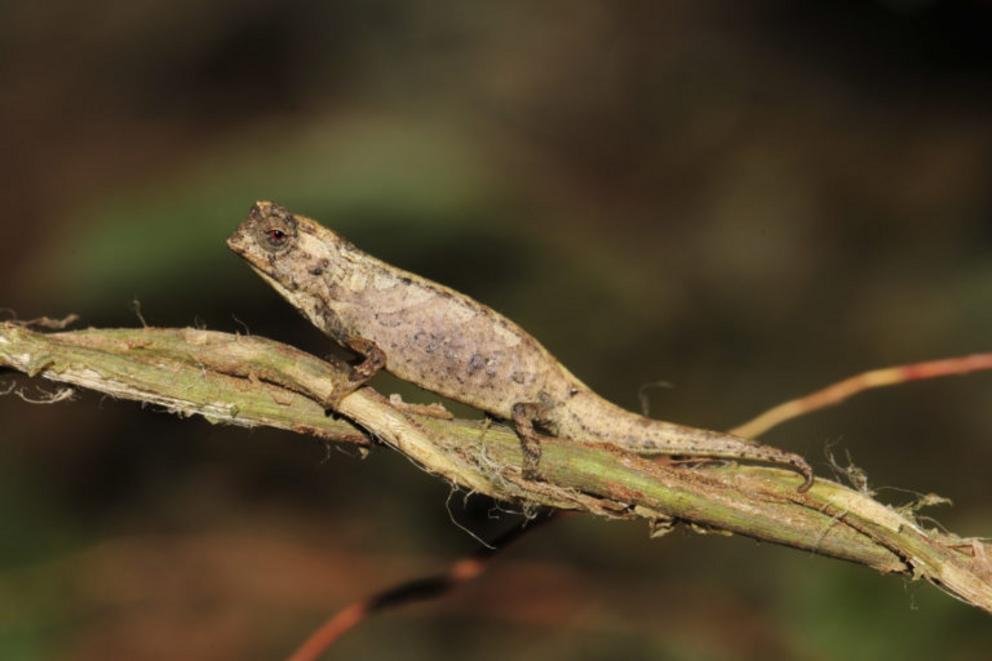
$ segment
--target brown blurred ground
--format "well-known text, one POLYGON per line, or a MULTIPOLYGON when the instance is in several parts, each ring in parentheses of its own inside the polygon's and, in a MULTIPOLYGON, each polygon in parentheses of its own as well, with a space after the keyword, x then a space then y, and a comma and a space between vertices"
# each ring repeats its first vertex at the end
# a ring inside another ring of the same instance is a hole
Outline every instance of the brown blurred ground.
MULTIPOLYGON (((222 241, 257 198, 269 198, 328 223, 370 252, 470 293, 524 324, 588 383, 621 404, 635 408, 637 386, 664 378, 677 387, 653 393, 652 414, 701 426, 728 427, 773 404, 867 368, 988 350, 992 317, 992 11, 980 2, 876 1, 437 3, 58 1, 5 6, 0 45, 3 231, 0 247, 0 302, 25 318, 77 312, 93 326, 136 325, 132 299, 152 325, 241 328, 324 352, 328 345, 226 250, 222 241)), ((446 488, 384 450, 364 462, 286 434, 216 428, 84 394, 74 403, 42 408, 0 398, 0 659, 279 658, 334 608, 397 580, 436 570, 474 545, 449 519, 446 488)), ((501 559, 493 574, 449 600, 388 615, 349 635, 336 658, 747 659, 974 659, 988 650, 989 619, 926 587, 743 540, 677 534, 650 542, 642 526, 573 519, 542 529, 501 559)), ((931 514, 959 534, 988 535, 992 449, 992 383, 980 375, 880 391, 773 432, 767 440, 803 453, 826 475, 824 447, 851 453, 875 486, 941 493, 956 504, 931 514)), ((486 536, 514 519, 489 520, 489 502, 450 500, 455 519, 486 536)), ((902 504, 913 494, 883 489, 883 499, 902 504)))

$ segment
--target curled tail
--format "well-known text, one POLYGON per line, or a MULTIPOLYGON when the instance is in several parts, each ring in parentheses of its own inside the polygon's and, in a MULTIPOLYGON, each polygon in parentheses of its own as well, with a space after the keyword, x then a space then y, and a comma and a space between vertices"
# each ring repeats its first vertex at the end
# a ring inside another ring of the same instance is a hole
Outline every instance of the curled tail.
POLYGON ((798 490, 805 493, 812 485, 815 478, 811 466, 799 455, 726 433, 690 427, 649 418, 635 414, 610 403, 589 390, 571 399, 558 416, 558 434, 578 440, 593 440, 607 443, 628 452, 640 454, 661 454, 736 459, 790 466, 806 479, 798 490))
POLYGON ((721 432, 695 428, 659 421, 651 420, 658 433, 625 439, 624 449, 642 454, 669 454, 750 460, 790 466, 806 478, 797 491, 804 492, 811 487, 815 479, 812 468, 803 457, 778 448, 721 432))

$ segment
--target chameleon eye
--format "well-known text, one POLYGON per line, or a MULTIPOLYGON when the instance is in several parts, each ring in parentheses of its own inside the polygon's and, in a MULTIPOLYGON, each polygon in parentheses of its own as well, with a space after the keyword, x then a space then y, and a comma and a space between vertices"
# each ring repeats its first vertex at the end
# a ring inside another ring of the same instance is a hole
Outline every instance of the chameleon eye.
POLYGON ((264 232, 267 241, 274 247, 278 247, 284 244, 287 237, 285 232, 277 228, 270 228, 264 232))
POLYGON ((273 212, 255 220, 257 223, 254 229, 255 237, 258 246, 264 250, 275 255, 292 248, 298 234, 297 223, 293 217, 282 209, 283 215, 273 212))

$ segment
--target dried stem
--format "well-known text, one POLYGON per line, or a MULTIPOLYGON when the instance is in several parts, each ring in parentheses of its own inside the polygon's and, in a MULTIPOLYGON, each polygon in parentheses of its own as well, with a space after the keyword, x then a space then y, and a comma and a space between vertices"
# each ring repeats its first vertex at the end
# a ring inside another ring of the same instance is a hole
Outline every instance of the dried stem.
MULTIPOLYGON (((992 369, 992 354, 980 354, 958 359, 948 359, 869 371, 830 385, 810 395, 778 405, 729 432, 742 437, 755 437, 786 421, 838 403, 866 389, 914 380, 961 374, 984 369, 992 369)), ((493 546, 481 549, 479 553, 452 564, 448 572, 438 577, 427 577, 408 581, 370 597, 350 604, 333 615, 302 644, 288 661, 312 661, 329 649, 342 635, 376 612, 403 605, 412 599, 391 599, 390 595, 406 595, 408 586, 434 585, 429 594, 417 593, 418 598, 438 598, 482 574, 496 554, 505 549, 507 540, 501 538, 493 541, 493 546), (470 567, 472 571, 462 571, 462 567, 470 567)), ((514 539, 525 531, 534 529, 521 526, 511 531, 514 539)), ((541 520, 552 520, 553 516, 541 520)))
MULTIPOLYGON (((407 406, 397 406, 367 387, 341 400, 338 412, 431 471, 461 488, 525 506, 548 506, 619 518, 644 518, 661 534, 678 521, 739 534, 865 565, 881 572, 924 578, 966 602, 992 613, 992 571, 987 560, 990 548, 981 541, 924 529, 909 513, 894 511, 863 492, 820 478, 808 493, 797 493, 800 477, 784 469, 739 465, 705 465, 692 469, 669 466, 605 448, 549 439, 542 445, 541 481, 526 480, 521 473, 522 457, 517 436, 508 428, 475 421, 441 419, 407 406)), ((369 443, 356 428, 326 415, 321 405, 348 374, 341 365, 333 365, 271 340, 187 329, 92 330, 44 334, 10 323, 0 324, 0 365, 55 381, 86 387, 115 396, 160 404, 182 415, 199 414, 214 422, 274 426, 341 442, 369 443)))

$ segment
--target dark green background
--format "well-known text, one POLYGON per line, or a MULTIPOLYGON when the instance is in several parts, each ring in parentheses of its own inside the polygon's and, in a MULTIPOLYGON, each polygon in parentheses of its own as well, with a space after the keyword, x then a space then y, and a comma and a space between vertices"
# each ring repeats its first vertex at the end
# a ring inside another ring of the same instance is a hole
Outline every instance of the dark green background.
MULTIPOLYGON (((653 415, 695 425, 726 429, 779 402, 866 369, 990 350, 992 320, 992 12, 984 3, 918 0, 710 2, 310 2, 56 0, 6 5, 0 12, 2 239, 0 243, 0 303, 24 318, 79 313, 90 326, 137 326, 133 299, 150 325, 243 329, 323 353, 330 347, 222 243, 256 199, 271 199, 324 222, 379 257, 442 281, 495 307, 528 328, 585 381, 619 404, 636 408, 638 386, 661 379, 675 386, 652 394, 653 415)), ((379 588, 441 568, 475 546, 449 516, 485 537, 517 521, 480 497, 464 500, 393 452, 378 450, 365 462, 293 434, 216 427, 83 392, 76 401, 46 407, 0 398, 0 656, 4 659, 267 659, 283 657, 330 612, 379 588)), ((747 540, 680 532, 649 542, 645 525, 572 518, 538 530, 505 554, 485 577, 448 598, 374 619, 344 638, 334 659, 980 659, 992 656, 992 621, 926 585, 747 540)), ((885 502, 903 503, 934 491, 956 502, 926 512, 962 536, 992 532, 992 378, 981 374, 878 391, 775 430, 766 440, 805 455, 827 477, 825 449, 854 458, 885 502)), ((383 390, 417 393, 383 379, 383 390)))

